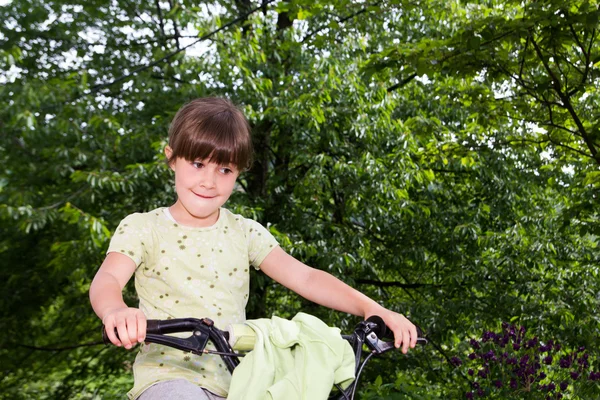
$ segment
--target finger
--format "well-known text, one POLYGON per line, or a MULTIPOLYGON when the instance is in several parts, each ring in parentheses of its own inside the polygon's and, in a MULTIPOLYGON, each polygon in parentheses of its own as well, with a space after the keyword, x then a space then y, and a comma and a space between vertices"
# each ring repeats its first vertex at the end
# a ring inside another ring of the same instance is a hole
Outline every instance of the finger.
POLYGON ((115 333, 115 327, 113 322, 112 321, 108 321, 105 325, 105 330, 108 338, 113 345, 120 347, 122 344, 115 333))
POLYGON ((405 355, 408 351, 408 350, 410 343, 410 334, 408 330, 404 330, 402 337, 402 351, 405 355))
POLYGON ((137 317, 137 334, 138 342, 142 343, 146 337, 147 321, 145 316, 142 312, 138 312, 137 317))
POLYGON ((417 343, 418 335, 417 330, 415 325, 412 325, 410 330, 411 336, 410 347, 413 348, 415 347, 417 343))
POLYGON ((122 344, 126 349, 130 349, 132 345, 131 342, 128 332, 126 320, 124 320, 124 319, 117 323, 117 331, 122 344))
POLYGON ((137 341, 138 334, 137 323, 137 318, 136 314, 132 314, 127 317, 127 331, 129 339, 131 343, 131 347, 125 347, 128 349, 132 347, 137 341))
POLYGON ((402 343, 402 338, 403 338, 401 329, 399 327, 394 329, 393 328, 394 340, 394 344, 395 348, 399 349, 402 343))

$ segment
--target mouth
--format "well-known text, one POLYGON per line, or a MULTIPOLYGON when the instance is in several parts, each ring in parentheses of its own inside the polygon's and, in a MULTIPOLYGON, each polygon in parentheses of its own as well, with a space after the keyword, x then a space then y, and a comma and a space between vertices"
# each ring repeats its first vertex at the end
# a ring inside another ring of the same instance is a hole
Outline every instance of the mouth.
POLYGON ((212 199, 217 196, 210 196, 197 193, 192 191, 193 194, 198 197, 204 199, 212 199))

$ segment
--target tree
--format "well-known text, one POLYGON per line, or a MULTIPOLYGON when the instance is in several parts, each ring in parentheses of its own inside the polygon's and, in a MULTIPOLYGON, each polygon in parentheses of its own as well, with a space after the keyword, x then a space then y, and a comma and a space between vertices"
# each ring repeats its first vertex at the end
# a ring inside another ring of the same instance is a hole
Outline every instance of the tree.
MULTIPOLYGON (((229 207, 269 226, 284 248, 310 265, 327 270, 391 307, 408 314, 430 333, 431 347, 382 361, 383 367, 367 369, 363 396, 452 397, 462 390, 460 374, 448 360, 462 348, 456 344, 508 320, 528 325, 530 330, 560 339, 567 346, 591 345, 600 330, 594 314, 598 288, 598 187, 596 106, 598 102, 597 4, 592 2, 469 3, 381 1, 367 4, 352 2, 256 2, 237 0, 199 6, 192 2, 120 2, 18 1, 1 7, 0 50, 4 84, 0 89, 2 136, 0 147, 0 218, 3 291, 1 309, 2 396, 9 398, 120 398, 130 384, 131 353, 89 344, 98 341, 100 327, 87 302, 87 290, 117 224, 126 214, 168 204, 174 195, 162 153, 169 121, 185 100, 206 95, 225 96, 240 104, 252 124, 256 153, 254 168, 242 177, 229 207), (206 45, 201 56, 188 53, 196 42, 206 45)), ((289 317, 302 308, 346 329, 357 319, 315 307, 255 273, 248 315, 260 317, 274 313, 289 317)), ((135 302, 131 286, 126 294, 135 302)))

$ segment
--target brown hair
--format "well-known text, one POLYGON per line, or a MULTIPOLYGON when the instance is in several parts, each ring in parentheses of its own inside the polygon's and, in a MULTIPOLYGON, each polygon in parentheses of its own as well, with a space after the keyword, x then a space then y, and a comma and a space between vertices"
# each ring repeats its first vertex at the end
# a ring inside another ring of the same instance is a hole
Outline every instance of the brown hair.
POLYGON ((252 160, 252 145, 250 133, 250 126, 242 112, 232 103, 228 100, 220 98, 198 98, 181 107, 171 123, 169 130, 169 145, 172 149, 172 153, 168 160, 169 163, 180 157, 190 161, 207 159, 218 164, 233 164, 241 171, 249 168, 252 160))

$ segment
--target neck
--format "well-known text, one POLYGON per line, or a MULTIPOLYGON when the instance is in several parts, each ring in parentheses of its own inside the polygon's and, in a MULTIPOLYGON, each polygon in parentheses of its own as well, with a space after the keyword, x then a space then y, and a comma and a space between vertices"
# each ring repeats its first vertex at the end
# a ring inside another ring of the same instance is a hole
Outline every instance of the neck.
POLYGON ((218 221, 220 214, 220 209, 218 209, 214 212, 208 215, 195 215, 185 208, 185 206, 178 200, 175 204, 169 207, 169 211, 177 223, 184 226, 195 227, 209 227, 214 225, 218 221))

